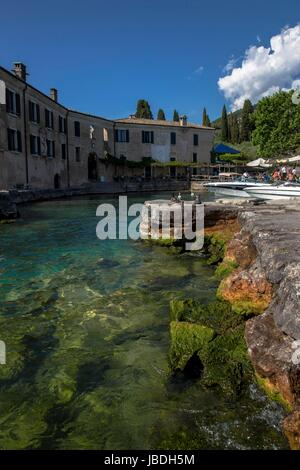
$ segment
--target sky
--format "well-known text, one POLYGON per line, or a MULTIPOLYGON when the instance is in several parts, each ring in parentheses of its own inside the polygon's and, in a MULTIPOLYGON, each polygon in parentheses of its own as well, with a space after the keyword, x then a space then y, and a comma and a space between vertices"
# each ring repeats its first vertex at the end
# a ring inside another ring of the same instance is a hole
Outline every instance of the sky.
POLYGON ((219 117, 224 103, 230 109, 238 109, 246 97, 254 101, 281 88, 287 89, 300 84, 300 0, 253 0, 247 4, 241 0, 180 0, 65 0, 46 2, 34 0, 16 0, 9 2, 2 0, 0 19, 0 65, 10 70, 13 62, 20 61, 27 65, 29 83, 48 94, 51 87, 57 88, 60 102, 69 108, 109 118, 122 118, 134 113, 138 99, 147 99, 155 116, 160 107, 164 109, 167 118, 172 119, 174 107, 192 122, 201 122, 202 110, 205 105, 211 120, 219 117))

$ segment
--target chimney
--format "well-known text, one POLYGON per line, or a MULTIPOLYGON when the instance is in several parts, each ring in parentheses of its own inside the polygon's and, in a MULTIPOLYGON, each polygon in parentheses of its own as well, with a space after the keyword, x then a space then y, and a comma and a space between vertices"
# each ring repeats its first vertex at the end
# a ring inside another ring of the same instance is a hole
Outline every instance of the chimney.
POLYGON ((50 97, 53 101, 57 102, 58 100, 58 92, 56 88, 51 88, 50 91, 50 97))
POLYGON ((187 116, 185 115, 181 116, 180 116, 179 120, 180 124, 180 126, 186 126, 187 124, 187 116))
POLYGON ((14 62, 14 66, 13 70, 12 70, 17 77, 24 81, 26 81, 26 76, 28 75, 26 71, 26 65, 20 62, 16 62, 15 64, 14 62))

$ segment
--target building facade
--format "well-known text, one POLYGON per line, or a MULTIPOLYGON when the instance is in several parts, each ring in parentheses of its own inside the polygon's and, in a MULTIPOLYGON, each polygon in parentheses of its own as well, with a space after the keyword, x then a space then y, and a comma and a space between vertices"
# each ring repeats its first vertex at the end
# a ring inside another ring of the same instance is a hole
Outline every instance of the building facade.
POLYGON ((110 156, 123 162, 130 161, 140 162, 144 159, 166 163, 176 161, 195 163, 209 163, 214 134, 214 129, 188 123, 184 117, 178 122, 137 119, 133 117, 114 121, 68 109, 59 103, 57 89, 51 88, 49 97, 26 82, 26 66, 21 63, 15 63, 13 74, 0 66, 0 189, 22 188, 27 187, 41 189, 76 187, 98 181, 111 181, 115 175, 108 163, 110 156))

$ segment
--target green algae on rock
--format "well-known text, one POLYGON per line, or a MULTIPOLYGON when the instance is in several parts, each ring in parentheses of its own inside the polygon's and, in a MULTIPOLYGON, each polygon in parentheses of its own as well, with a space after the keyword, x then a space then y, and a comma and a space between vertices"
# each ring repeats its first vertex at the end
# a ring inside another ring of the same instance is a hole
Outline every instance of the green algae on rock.
POLYGON ((210 386, 219 385, 225 393, 230 394, 239 393, 243 383, 251 379, 252 372, 244 338, 244 323, 241 317, 233 312, 228 302, 216 301, 206 306, 200 304, 194 300, 189 299, 185 300, 173 300, 170 304, 170 316, 171 320, 170 329, 170 366, 172 371, 183 370, 196 353, 199 359, 199 364, 203 369, 201 381, 203 385, 210 386))

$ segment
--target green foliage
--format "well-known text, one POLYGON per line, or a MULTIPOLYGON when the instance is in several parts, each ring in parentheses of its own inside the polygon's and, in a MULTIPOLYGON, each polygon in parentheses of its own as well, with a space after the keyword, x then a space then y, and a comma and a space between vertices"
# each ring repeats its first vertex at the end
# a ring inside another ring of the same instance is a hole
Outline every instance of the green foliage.
POLYGON ((163 110, 163 109, 160 108, 158 111, 157 116, 157 120, 166 120, 165 114, 163 110))
POLYGON ((250 141, 251 137, 251 134, 254 128, 254 123, 252 117, 254 109, 252 104, 250 100, 245 100, 244 105, 242 110, 241 121, 241 141, 250 141))
POLYGON ((296 150, 300 143, 300 106, 293 104, 292 99, 293 91, 287 92, 281 91, 273 95, 262 99, 258 104, 254 113, 255 130, 253 131, 252 138, 253 143, 259 147, 259 154, 263 157, 277 157, 296 150))
POLYGON ((153 115, 151 111, 150 105, 149 105, 148 101, 144 100, 145 99, 140 99, 137 103, 137 107, 136 112, 135 114, 136 118, 149 119, 153 119, 153 115))
POLYGON ((226 142, 230 139, 228 139, 229 135, 228 128, 228 119, 226 107, 224 104, 222 112, 221 131, 221 135, 222 141, 226 142))
POLYGON ((175 109, 173 113, 173 121, 175 122, 179 122, 179 114, 177 110, 175 109))

